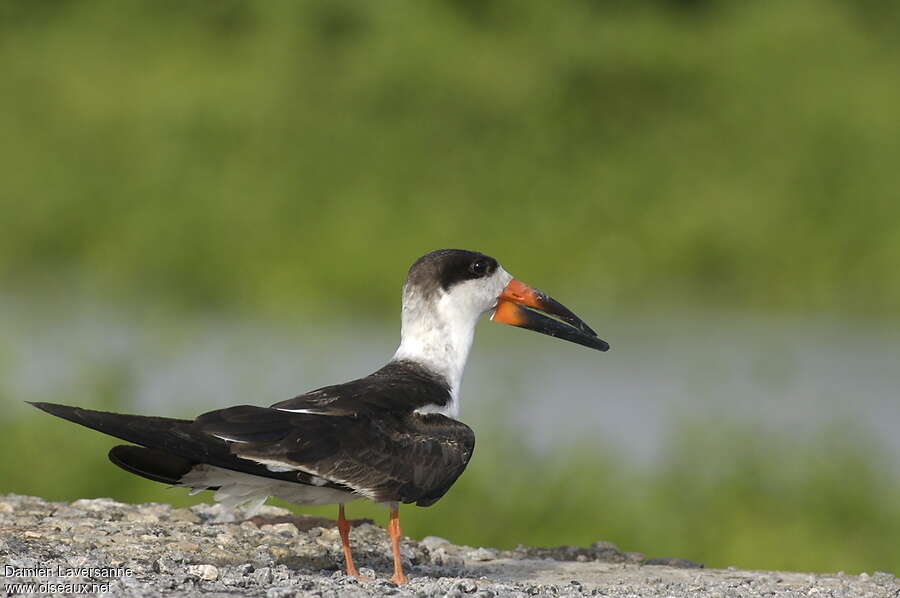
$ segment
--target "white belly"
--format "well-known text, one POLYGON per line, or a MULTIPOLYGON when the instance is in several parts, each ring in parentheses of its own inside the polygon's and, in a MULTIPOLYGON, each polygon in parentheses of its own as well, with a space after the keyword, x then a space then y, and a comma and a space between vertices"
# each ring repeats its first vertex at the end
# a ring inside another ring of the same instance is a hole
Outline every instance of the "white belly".
POLYGON ((208 488, 218 486, 214 499, 227 507, 231 508, 250 502, 246 517, 250 517, 265 501, 270 495, 292 504, 301 505, 316 505, 343 504, 363 497, 353 493, 326 487, 312 486, 272 479, 234 471, 210 465, 202 464, 194 467, 180 479, 179 485, 192 488, 193 492, 199 492, 208 488))

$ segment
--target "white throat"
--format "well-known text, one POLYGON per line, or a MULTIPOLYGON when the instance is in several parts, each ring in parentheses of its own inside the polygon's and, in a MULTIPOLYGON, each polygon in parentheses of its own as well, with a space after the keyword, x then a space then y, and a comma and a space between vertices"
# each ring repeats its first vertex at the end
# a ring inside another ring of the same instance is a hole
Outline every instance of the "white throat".
POLYGON ((456 419, 459 415, 459 392, 464 370, 473 340, 475 327, 480 316, 495 306, 497 297, 512 277, 501 267, 490 278, 469 281, 456 285, 448 291, 439 288, 430 296, 422 296, 409 286, 404 286, 401 331, 401 343, 392 359, 412 361, 445 378, 449 386, 450 402, 446 405, 421 408, 418 412, 437 412, 456 419))

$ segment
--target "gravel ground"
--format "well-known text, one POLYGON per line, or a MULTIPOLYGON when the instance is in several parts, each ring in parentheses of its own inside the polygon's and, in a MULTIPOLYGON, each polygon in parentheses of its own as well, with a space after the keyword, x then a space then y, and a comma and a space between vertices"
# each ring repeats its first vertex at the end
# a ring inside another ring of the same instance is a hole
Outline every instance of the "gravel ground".
POLYGON ((883 571, 856 576, 708 569, 681 559, 646 559, 638 553, 623 553, 610 543, 598 542, 590 547, 524 548, 508 551, 454 545, 438 537, 404 541, 403 552, 409 585, 398 587, 386 580, 392 574, 388 540, 384 530, 364 520, 356 520, 350 536, 361 573, 376 580, 363 583, 343 575, 339 536, 332 520, 294 517, 286 510, 267 506, 252 520, 238 521, 218 506, 202 505, 180 510, 164 504, 127 505, 107 499, 79 500, 72 503, 56 503, 29 496, 0 495, 0 596, 37 592, 64 594, 106 594, 112 596, 248 596, 274 598, 293 596, 350 597, 393 595, 400 597, 591 596, 740 597, 900 597, 900 580, 883 571), (36 584, 34 589, 15 584, 36 584))

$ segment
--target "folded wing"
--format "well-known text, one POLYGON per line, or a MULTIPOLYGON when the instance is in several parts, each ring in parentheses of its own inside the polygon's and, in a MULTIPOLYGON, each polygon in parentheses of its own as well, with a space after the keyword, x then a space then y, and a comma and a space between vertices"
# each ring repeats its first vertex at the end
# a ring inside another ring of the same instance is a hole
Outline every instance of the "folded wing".
POLYGON ((207 413, 197 418, 196 427, 213 436, 226 440, 233 455, 261 464, 274 471, 297 471, 310 475, 310 483, 317 485, 331 484, 352 489, 356 493, 379 502, 415 502, 421 506, 432 504, 445 493, 466 467, 474 449, 474 432, 464 424, 438 414, 426 414, 358 411, 355 415, 328 415, 305 412, 290 412, 269 408, 242 406, 207 413))

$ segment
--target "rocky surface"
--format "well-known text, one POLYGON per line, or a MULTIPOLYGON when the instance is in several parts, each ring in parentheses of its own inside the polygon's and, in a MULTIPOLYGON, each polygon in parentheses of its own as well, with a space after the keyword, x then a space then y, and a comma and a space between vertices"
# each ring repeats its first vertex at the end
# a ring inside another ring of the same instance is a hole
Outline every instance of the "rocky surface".
POLYGON ((638 553, 623 553, 610 543, 598 542, 590 547, 522 548, 511 551, 457 546, 437 537, 403 541, 403 555, 410 584, 399 587, 386 580, 392 572, 387 537, 382 529, 364 520, 356 521, 350 535, 360 572, 376 580, 364 583, 343 575, 339 536, 332 520, 294 517, 286 510, 267 506, 252 520, 238 521, 218 506, 202 505, 180 510, 164 504, 127 505, 107 499, 79 500, 72 503, 55 503, 28 496, 0 495, 0 597, 22 593, 103 594, 114 596, 255 596, 273 598, 292 596, 348 597, 394 595, 399 597, 602 596, 718 597, 757 596, 900 597, 900 581, 889 573, 816 575, 796 573, 704 569, 692 562, 676 559, 645 559, 638 553))

